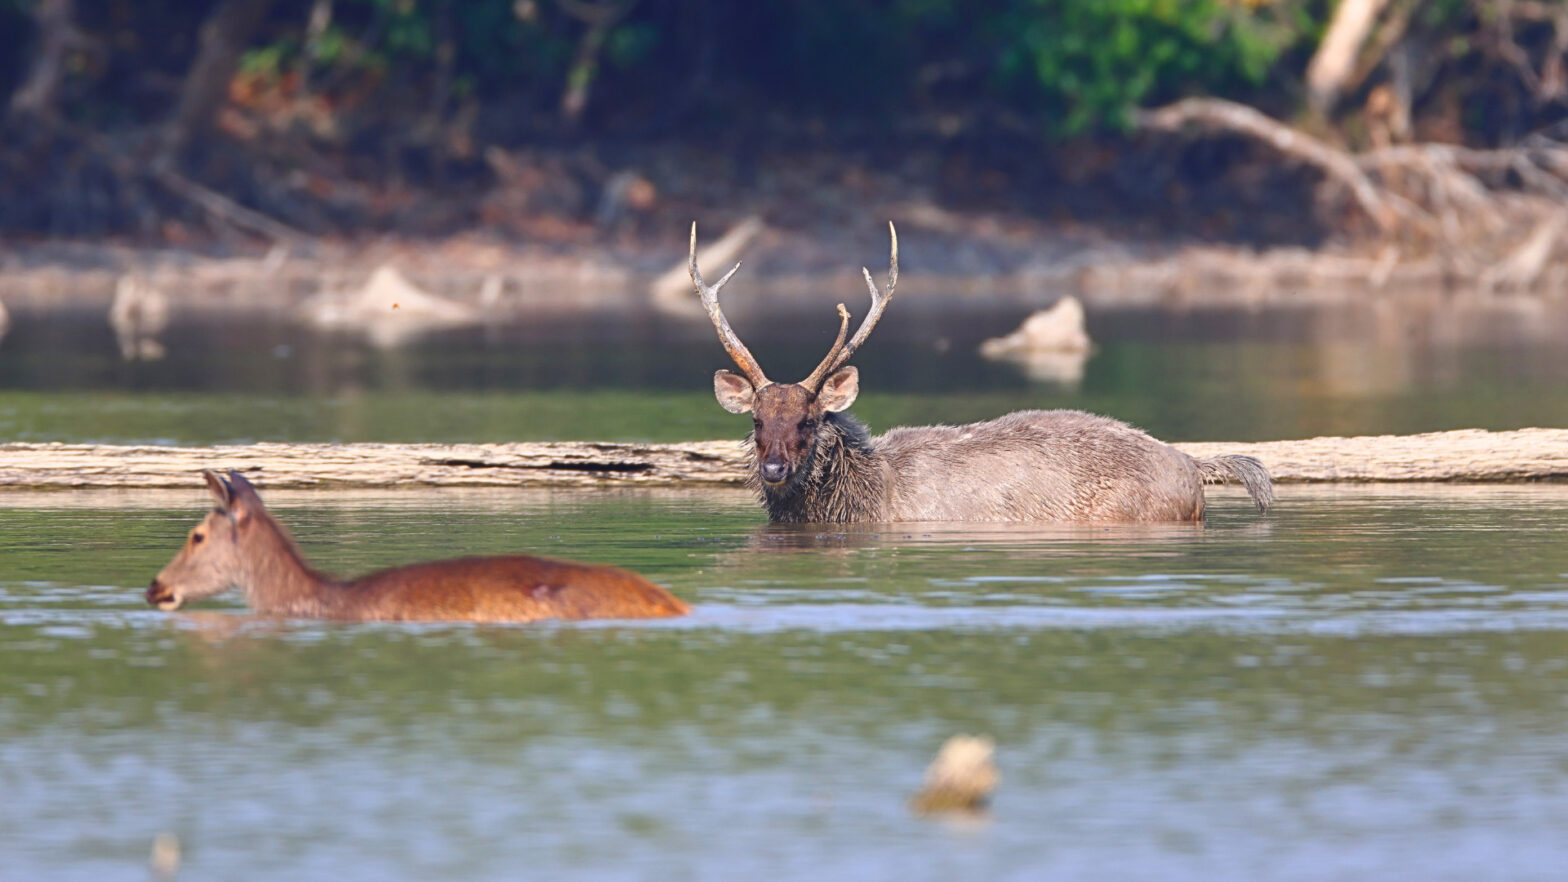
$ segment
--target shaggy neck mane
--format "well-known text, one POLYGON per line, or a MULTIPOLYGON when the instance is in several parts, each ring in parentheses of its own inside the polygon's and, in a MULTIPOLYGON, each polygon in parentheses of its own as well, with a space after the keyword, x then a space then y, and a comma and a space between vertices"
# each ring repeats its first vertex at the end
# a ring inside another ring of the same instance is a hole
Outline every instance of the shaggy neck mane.
POLYGON ((291 617, 330 617, 345 598, 339 582, 311 568, 286 529, 265 510, 252 511, 251 535, 245 539, 250 563, 247 583, 243 586, 249 604, 257 613, 291 617))
POLYGON ((875 449, 865 428, 860 422, 847 414, 829 413, 823 416, 809 460, 780 488, 769 487, 761 481, 755 459, 755 444, 747 444, 751 461, 747 482, 759 496, 774 522, 840 522, 884 519, 886 480, 883 458, 875 449))

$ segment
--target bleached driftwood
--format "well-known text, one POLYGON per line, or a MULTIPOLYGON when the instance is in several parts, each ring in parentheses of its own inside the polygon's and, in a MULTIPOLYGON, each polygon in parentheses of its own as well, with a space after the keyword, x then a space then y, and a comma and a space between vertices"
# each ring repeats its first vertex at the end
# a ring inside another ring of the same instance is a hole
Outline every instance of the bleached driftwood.
POLYGON ((1189 126, 1245 135, 1269 145, 1281 153, 1320 169, 1326 176, 1346 187, 1362 210, 1386 232, 1394 227, 1400 214, 1410 214, 1409 208, 1397 202, 1390 202, 1386 195, 1350 155, 1313 136, 1277 121, 1249 106, 1223 99, 1189 98, 1156 109, 1137 112, 1135 119, 1140 126, 1150 129, 1177 131, 1189 126))
POLYGON ((1004 336, 988 339, 981 343, 978 350, 981 356, 988 359, 1009 361, 1019 366, 1031 380, 1075 385, 1082 380, 1087 360, 1093 347, 1085 326, 1085 314, 1081 301, 1068 294, 1047 309, 1037 311, 1026 318, 1019 328, 1004 336))
POLYGON ((1310 98, 1320 109, 1329 110, 1350 83, 1361 48, 1374 27, 1387 0, 1340 0, 1324 37, 1309 63, 1306 73, 1306 82, 1310 98))
POLYGON ((1318 437, 1310 439, 1253 443, 1189 443, 1175 445, 1196 458, 1231 453, 1245 453, 1259 457, 1279 482, 1500 482, 1568 479, 1568 429, 1529 428, 1499 432, 1472 429, 1399 436, 1318 437))
POLYGON ((1073 353, 1087 353, 1093 345, 1085 327, 1085 314, 1081 301, 1068 294, 1047 309, 1039 310, 1027 317, 1018 329, 1006 335, 985 340, 980 344, 979 352, 985 358, 998 358, 1034 352, 1073 353))
POLYGON ((1437 255, 1448 274, 1474 279, 1490 287, 1529 287, 1537 285, 1547 264, 1564 250, 1561 204, 1568 195, 1568 144, 1539 136, 1518 147, 1480 149, 1434 143, 1392 145, 1354 154, 1244 105, 1223 99, 1192 98, 1136 114, 1138 124, 1148 130, 1215 132, 1244 136, 1268 145, 1286 157, 1320 169, 1326 179, 1346 189, 1360 210, 1376 223, 1387 244, 1396 242, 1420 255, 1437 255), (1495 273, 1486 269, 1499 262, 1505 264, 1495 273))
MULTIPOLYGON (((678 314, 700 315, 699 301, 695 297, 687 261, 684 257, 677 265, 673 266, 653 281, 649 287, 652 302, 659 308, 678 314)), ((700 266, 727 266, 737 261, 748 245, 767 228, 761 218, 753 215, 747 217, 732 227, 718 239, 703 247, 696 256, 700 266)))
POLYGON ((309 444, 269 443, 206 447, 182 447, 15 443, 0 445, 0 488, 91 487, 188 487, 202 468, 237 469, 271 487, 349 486, 354 487, 592 485, 600 484, 659 485, 739 483, 742 477, 741 448, 737 441, 653 445, 618 443, 405 444, 309 444))
MULTIPOLYGON (((359 289, 351 291, 326 291, 301 304, 297 314, 308 324, 321 330, 343 330, 363 332, 373 344, 389 348, 434 331, 477 324, 483 320, 484 312, 474 305, 433 295, 417 287, 393 266, 383 263, 359 289)), ((487 278, 481 289, 481 300, 493 303, 499 296, 499 279, 487 278)))
POLYGON ((152 361, 163 358, 167 351, 157 337, 169 326, 171 309, 168 296, 146 280, 128 273, 122 275, 116 284, 115 295, 108 313, 108 322, 113 330, 123 359, 127 361, 152 361))
MULTIPOLYGON (((0 444, 0 490, 87 487, 155 488, 191 486, 202 468, 236 468, 275 487, 548 486, 633 486, 740 485, 745 475, 745 449, 738 440, 667 444, 597 443, 585 442, 486 444, 260 444, 207 447, 177 447, 39 443, 0 444)), ((1279 482, 1483 482, 1568 480, 1568 429, 1533 428, 1501 432, 1463 430, 1404 436, 1333 437, 1254 443, 1187 443, 1175 445, 1196 457, 1238 453, 1259 456, 1279 482)))

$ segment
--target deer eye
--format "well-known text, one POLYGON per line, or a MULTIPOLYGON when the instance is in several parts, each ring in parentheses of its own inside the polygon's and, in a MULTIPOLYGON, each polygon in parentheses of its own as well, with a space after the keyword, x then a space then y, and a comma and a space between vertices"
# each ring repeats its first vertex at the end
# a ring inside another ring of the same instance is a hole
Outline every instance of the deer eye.
POLYGON ((191 544, 194 545, 200 544, 206 537, 204 533, 198 532, 193 532, 191 536, 191 544))
POLYGON ((807 433, 815 431, 817 427, 817 420, 808 418, 809 419, 802 420, 799 425, 799 430, 807 433))

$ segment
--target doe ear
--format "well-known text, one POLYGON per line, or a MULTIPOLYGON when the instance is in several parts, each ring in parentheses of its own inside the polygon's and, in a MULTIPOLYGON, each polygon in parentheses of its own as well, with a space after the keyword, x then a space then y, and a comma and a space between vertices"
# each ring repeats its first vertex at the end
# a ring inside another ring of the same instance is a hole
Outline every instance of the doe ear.
POLYGON ((852 366, 845 366, 836 371, 824 380, 817 397, 819 403, 825 411, 834 412, 842 411, 850 407, 858 395, 858 369, 852 366))
POLYGON ((209 469, 203 469, 202 474, 206 481, 210 492, 215 501, 217 510, 226 514, 232 503, 232 491, 230 487, 219 474, 209 469))
POLYGON ((750 411, 753 406, 755 391, 750 381, 741 376, 727 370, 718 370, 714 377, 714 389, 717 400, 726 411, 738 414, 750 411))
POLYGON ((230 470, 227 481, 230 492, 230 500, 227 512, 237 525, 241 525, 248 521, 251 514, 263 508, 259 495, 247 479, 236 470, 230 470))

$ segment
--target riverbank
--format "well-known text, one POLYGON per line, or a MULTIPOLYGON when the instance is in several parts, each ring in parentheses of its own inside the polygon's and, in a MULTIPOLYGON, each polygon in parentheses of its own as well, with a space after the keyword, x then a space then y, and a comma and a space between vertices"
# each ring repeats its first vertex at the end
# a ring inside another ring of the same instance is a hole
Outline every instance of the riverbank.
MULTIPOLYGON (((665 236, 634 249, 589 248, 569 253, 482 236, 462 236, 435 242, 389 239, 358 245, 323 242, 304 251, 278 246, 266 251, 222 253, 104 244, 58 243, 0 244, 0 302, 11 312, 108 311, 122 278, 133 278, 159 291, 175 315, 254 314, 299 317, 315 297, 358 293, 380 267, 393 267, 421 290, 471 308, 486 320, 624 310, 701 314, 689 287, 670 284, 671 272, 684 266, 685 244, 665 236)), ((1400 262, 1350 251, 1281 248, 1261 251, 1222 245, 1123 245, 1097 239, 1010 241, 1004 249, 986 241, 932 234, 900 221, 900 303, 948 303, 1044 308, 1066 295, 1077 296, 1091 311, 1136 308, 1203 309, 1355 305, 1372 300, 1393 305, 1442 302, 1445 309, 1466 309, 1518 302, 1540 308, 1562 303, 1568 287, 1568 265, 1547 267, 1535 289, 1499 288, 1456 274, 1436 258, 1400 262)), ((744 252, 746 288, 766 290, 766 310, 796 310, 865 297, 859 266, 883 267, 887 244, 855 236, 827 242, 769 229, 744 252)))
MULTIPOLYGON (((0 491, 85 488, 179 488, 193 486, 202 468, 239 469, 270 488, 300 487, 408 488, 413 487, 677 486, 738 485, 744 480, 745 448, 736 440, 669 444, 594 443, 434 444, 259 444, 203 447, 170 447, 45 443, 0 443, 0 491)), ((1568 481, 1568 429, 1529 428, 1512 431, 1461 430, 1401 436, 1326 437, 1256 443, 1212 442, 1174 445, 1197 458, 1233 453, 1258 456, 1279 483, 1462 482, 1568 481)))

